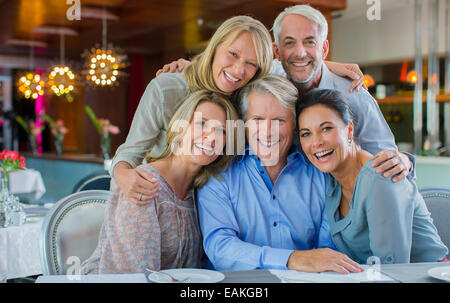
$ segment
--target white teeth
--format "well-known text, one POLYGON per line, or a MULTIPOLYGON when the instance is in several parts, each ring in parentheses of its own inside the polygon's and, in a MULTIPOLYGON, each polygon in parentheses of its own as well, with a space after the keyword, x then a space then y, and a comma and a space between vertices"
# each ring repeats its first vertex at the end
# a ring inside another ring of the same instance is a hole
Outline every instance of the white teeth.
POLYGON ((309 64, 309 62, 303 63, 295 63, 293 62, 292 64, 297 67, 301 67, 305 66, 309 64))
POLYGON ((280 141, 269 142, 261 140, 259 140, 260 143, 265 146, 270 147, 278 143, 280 141))
POLYGON ((237 79, 228 74, 225 70, 224 73, 227 79, 233 82, 237 82, 240 80, 238 79, 237 79))
POLYGON ((210 152, 214 150, 213 148, 206 147, 201 145, 195 144, 194 145, 199 149, 204 150, 208 152, 210 152))
POLYGON ((321 157, 327 154, 332 152, 334 150, 332 149, 318 153, 314 154, 318 157, 321 157))

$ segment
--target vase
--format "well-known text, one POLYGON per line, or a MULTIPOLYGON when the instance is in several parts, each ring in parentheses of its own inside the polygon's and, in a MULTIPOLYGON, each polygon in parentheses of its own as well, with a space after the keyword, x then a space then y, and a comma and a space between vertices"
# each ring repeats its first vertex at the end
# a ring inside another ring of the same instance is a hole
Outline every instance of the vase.
POLYGON ((8 177, 3 174, 2 174, 1 178, 1 182, 0 203, 0 227, 7 227, 8 225, 7 215, 9 199, 9 195, 8 181, 8 177))
POLYGON ((37 137, 34 135, 30 135, 29 138, 30 147, 33 154, 36 155, 38 154, 37 143, 37 137))
POLYGON ((109 133, 101 135, 101 140, 100 145, 101 143, 101 149, 102 155, 105 160, 109 160, 110 159, 111 143, 111 138, 109 133))
POLYGON ((56 153, 58 156, 62 156, 63 154, 63 145, 64 135, 60 134, 59 134, 55 136, 55 139, 54 144, 55 142, 56 153))
POLYGON ((26 214, 23 210, 23 206, 19 203, 19 198, 11 194, 9 190, 8 180, 9 180, 7 175, 3 174, 1 180, 1 184, 2 188, 0 194, 0 227, 15 226, 23 225, 26 221, 26 214))

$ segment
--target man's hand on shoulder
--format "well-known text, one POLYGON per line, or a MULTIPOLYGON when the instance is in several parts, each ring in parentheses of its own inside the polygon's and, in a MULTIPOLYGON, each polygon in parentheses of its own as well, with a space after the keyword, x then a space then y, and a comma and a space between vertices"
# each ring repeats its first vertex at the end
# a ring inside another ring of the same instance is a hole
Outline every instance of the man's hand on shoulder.
POLYGON ((394 183, 403 180, 409 173, 412 165, 410 160, 408 156, 396 150, 392 149, 393 150, 385 150, 381 151, 373 157, 372 167, 377 167, 376 173, 381 174, 383 173, 383 176, 387 178, 394 177, 392 180, 394 183))

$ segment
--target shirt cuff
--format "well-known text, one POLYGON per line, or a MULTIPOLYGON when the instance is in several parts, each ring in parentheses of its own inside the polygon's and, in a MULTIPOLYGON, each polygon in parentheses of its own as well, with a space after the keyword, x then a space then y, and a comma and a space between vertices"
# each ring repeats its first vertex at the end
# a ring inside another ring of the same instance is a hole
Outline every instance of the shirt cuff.
POLYGON ((278 248, 264 247, 264 253, 262 263, 263 261, 263 269, 283 269, 287 270, 287 263, 290 256, 294 251, 295 250, 282 249, 278 248))

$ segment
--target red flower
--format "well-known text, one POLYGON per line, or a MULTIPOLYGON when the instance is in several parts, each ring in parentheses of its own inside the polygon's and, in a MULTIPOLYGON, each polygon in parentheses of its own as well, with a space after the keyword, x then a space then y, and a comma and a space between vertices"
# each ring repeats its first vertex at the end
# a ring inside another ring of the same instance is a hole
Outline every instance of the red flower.
POLYGON ((11 172, 18 169, 24 169, 26 166, 24 157, 19 155, 16 151, 7 150, 3 150, 0 154, 0 165, 3 171, 3 172, 6 176, 11 172))
POLYGON ((11 161, 12 162, 16 162, 14 161, 19 160, 19 154, 15 151, 7 150, 9 151, 4 151, 4 160, 10 159, 11 161))
POLYGON ((22 156, 20 156, 20 165, 19 163, 18 167, 23 168, 27 167, 26 166, 25 164, 24 157, 22 156))

